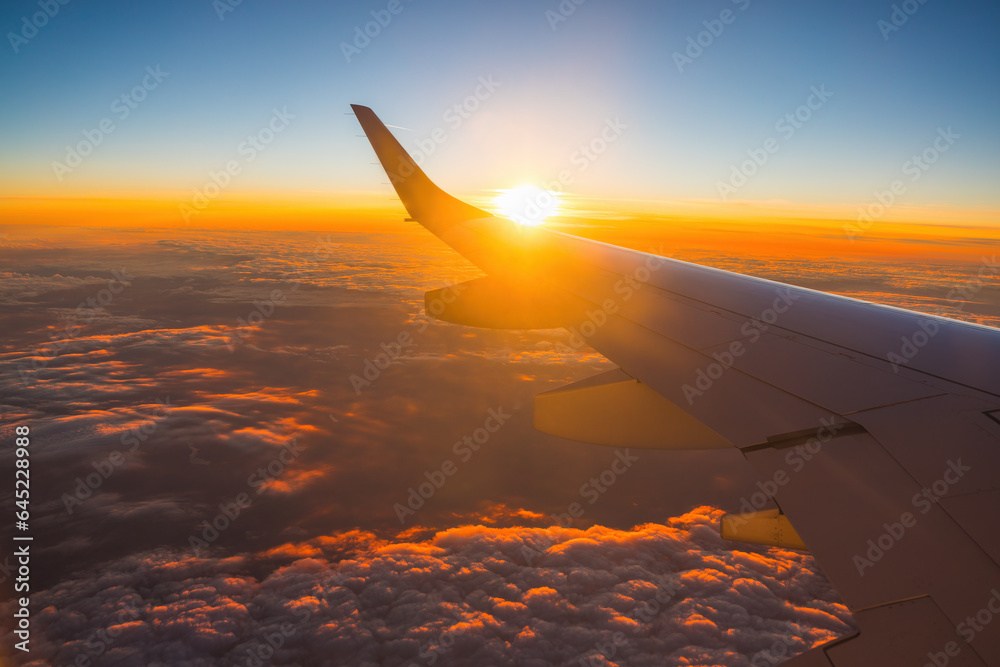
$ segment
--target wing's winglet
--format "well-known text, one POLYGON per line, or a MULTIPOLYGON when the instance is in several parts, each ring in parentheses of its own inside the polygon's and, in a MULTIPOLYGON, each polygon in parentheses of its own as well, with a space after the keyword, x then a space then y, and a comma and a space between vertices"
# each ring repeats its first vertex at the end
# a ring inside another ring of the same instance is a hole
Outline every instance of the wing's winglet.
POLYGON ((368 107, 352 104, 351 107, 404 206, 412 218, 440 237, 453 225, 466 220, 494 217, 489 213, 459 200, 440 189, 430 180, 372 110, 368 107))

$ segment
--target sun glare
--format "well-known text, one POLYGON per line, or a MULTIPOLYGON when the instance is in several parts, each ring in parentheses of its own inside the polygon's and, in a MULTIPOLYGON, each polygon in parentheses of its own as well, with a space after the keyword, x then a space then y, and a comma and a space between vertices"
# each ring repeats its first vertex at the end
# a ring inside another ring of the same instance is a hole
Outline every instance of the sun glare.
POLYGON ((494 206, 501 215, 523 225, 530 226, 536 226, 541 224, 549 217, 557 213, 559 209, 559 198, 556 193, 539 188, 533 185, 526 184, 514 188, 501 190, 494 199, 494 206))

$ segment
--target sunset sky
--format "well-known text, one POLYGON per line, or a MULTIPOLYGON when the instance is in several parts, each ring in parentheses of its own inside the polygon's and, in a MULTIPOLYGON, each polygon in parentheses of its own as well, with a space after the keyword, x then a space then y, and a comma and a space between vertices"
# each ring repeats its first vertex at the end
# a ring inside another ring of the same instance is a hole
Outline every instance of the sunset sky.
MULTIPOLYGON (((1000 9, 994 1, 846 2, 512 0, 502 2, 189 0, 145 2, 14 0, 2 5, 0 144, 0 439, 8 443, 19 424, 32 428, 33 656, 13 652, 8 608, 0 604, 0 665, 70 664, 83 655, 100 664, 250 664, 284 622, 294 623, 272 664, 420 665, 591 664, 749 665, 754 658, 797 653, 853 630, 850 615, 809 554, 723 541, 717 523, 759 489, 739 451, 649 451, 570 525, 559 519, 588 483, 612 465, 616 450, 563 440, 532 429, 533 396, 613 368, 593 350, 569 350, 562 330, 492 331, 437 322, 423 312, 423 293, 483 274, 406 217, 349 105, 369 105, 440 187, 492 211, 504 191, 529 183, 558 192, 560 210, 544 223, 566 232, 724 269, 995 327, 1000 326, 1000 87, 1000 9), (459 471, 410 514, 398 510, 447 460, 459 471), (207 545, 203 527, 243 492, 253 501, 207 545), (456 445, 498 412, 511 415, 480 452, 456 445), (355 379, 404 333, 414 342, 366 384, 355 379), (110 628, 115 638, 95 644, 95 633, 110 628)), ((0 600, 11 596, 7 551, 0 552, 0 600)), ((3 484, 3 535, 12 530, 13 496, 3 484)), ((0 471, 9 480, 13 457, 2 449, 0 471)))
MULTIPOLYGON (((778 150, 730 199, 787 202, 852 213, 897 178, 907 179, 898 207, 929 207, 954 219, 995 222, 1000 200, 995 184, 1000 176, 1000 93, 992 76, 1000 62, 995 36, 1000 8, 989 2, 924 3, 895 30, 890 3, 759 3, 754 0, 709 3, 585 2, 563 17, 556 2, 424 3, 401 0, 394 15, 386 3, 246 2, 236 5, 195 0, 172 3, 68 3, 28 40, 9 38, 0 73, 9 97, 0 112, 4 133, 0 153, 0 194, 7 197, 151 196, 181 202, 233 159, 243 168, 219 198, 266 197, 352 206, 387 191, 347 105, 365 103, 393 125, 406 148, 430 147, 424 168, 458 194, 474 196, 526 182, 551 183, 566 169, 574 178, 561 189, 588 197, 719 202, 719 184, 772 137, 778 150), (583 171, 572 159, 579 149, 597 137, 609 120, 624 128, 609 149, 583 171), (949 129, 957 138, 930 168, 906 176, 903 166, 949 129), (69 173, 53 167, 95 132, 107 118, 114 129, 69 173), (287 123, 261 151, 240 151, 240 144, 270 123, 275 109, 288 113, 287 123), (825 93, 796 117, 816 89, 825 93)), ((0 13, 5 32, 31 34, 21 20, 39 9, 34 2, 6 2, 0 13)))

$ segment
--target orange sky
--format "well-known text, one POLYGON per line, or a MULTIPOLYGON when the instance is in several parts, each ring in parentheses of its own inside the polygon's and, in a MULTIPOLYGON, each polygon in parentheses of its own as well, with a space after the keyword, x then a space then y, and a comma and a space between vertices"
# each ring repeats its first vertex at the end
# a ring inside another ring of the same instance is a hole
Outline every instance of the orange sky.
MULTIPOLYGON (((982 209, 893 207, 867 225, 859 224, 857 205, 801 206, 780 202, 719 202, 587 199, 563 194, 560 215, 546 223, 565 232, 648 251, 661 247, 666 254, 679 247, 700 247, 755 256, 803 258, 813 256, 936 258, 951 261, 977 261, 1000 241, 997 211, 982 209)), ((111 227, 190 230, 322 230, 406 233, 420 231, 414 223, 404 221, 406 214, 396 197, 387 192, 346 194, 332 199, 327 192, 311 196, 248 196, 210 201, 197 208, 184 193, 174 198, 157 194, 143 198, 106 195, 81 198, 0 197, 0 215, 9 225, 111 227)), ((485 209, 494 209, 491 195, 465 197, 485 209)))

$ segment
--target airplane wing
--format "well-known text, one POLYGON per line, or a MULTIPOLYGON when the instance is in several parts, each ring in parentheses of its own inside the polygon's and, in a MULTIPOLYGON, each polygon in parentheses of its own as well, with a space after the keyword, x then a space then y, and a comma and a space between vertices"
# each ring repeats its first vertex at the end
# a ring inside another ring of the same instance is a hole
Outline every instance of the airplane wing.
POLYGON ((1000 665, 1000 330, 847 298, 626 249, 496 217, 445 194, 430 181, 369 107, 351 106, 410 216, 481 268, 488 275, 456 287, 446 300, 443 290, 427 293, 427 312, 445 321, 498 328, 567 328, 572 343, 592 347, 617 365, 618 369, 535 397, 535 427, 558 436, 608 445, 675 449, 737 447, 759 475, 761 492, 750 496, 741 511, 723 518, 722 533, 727 538, 810 550, 854 616, 860 632, 814 649, 786 663, 797 667, 826 665, 1000 665))

